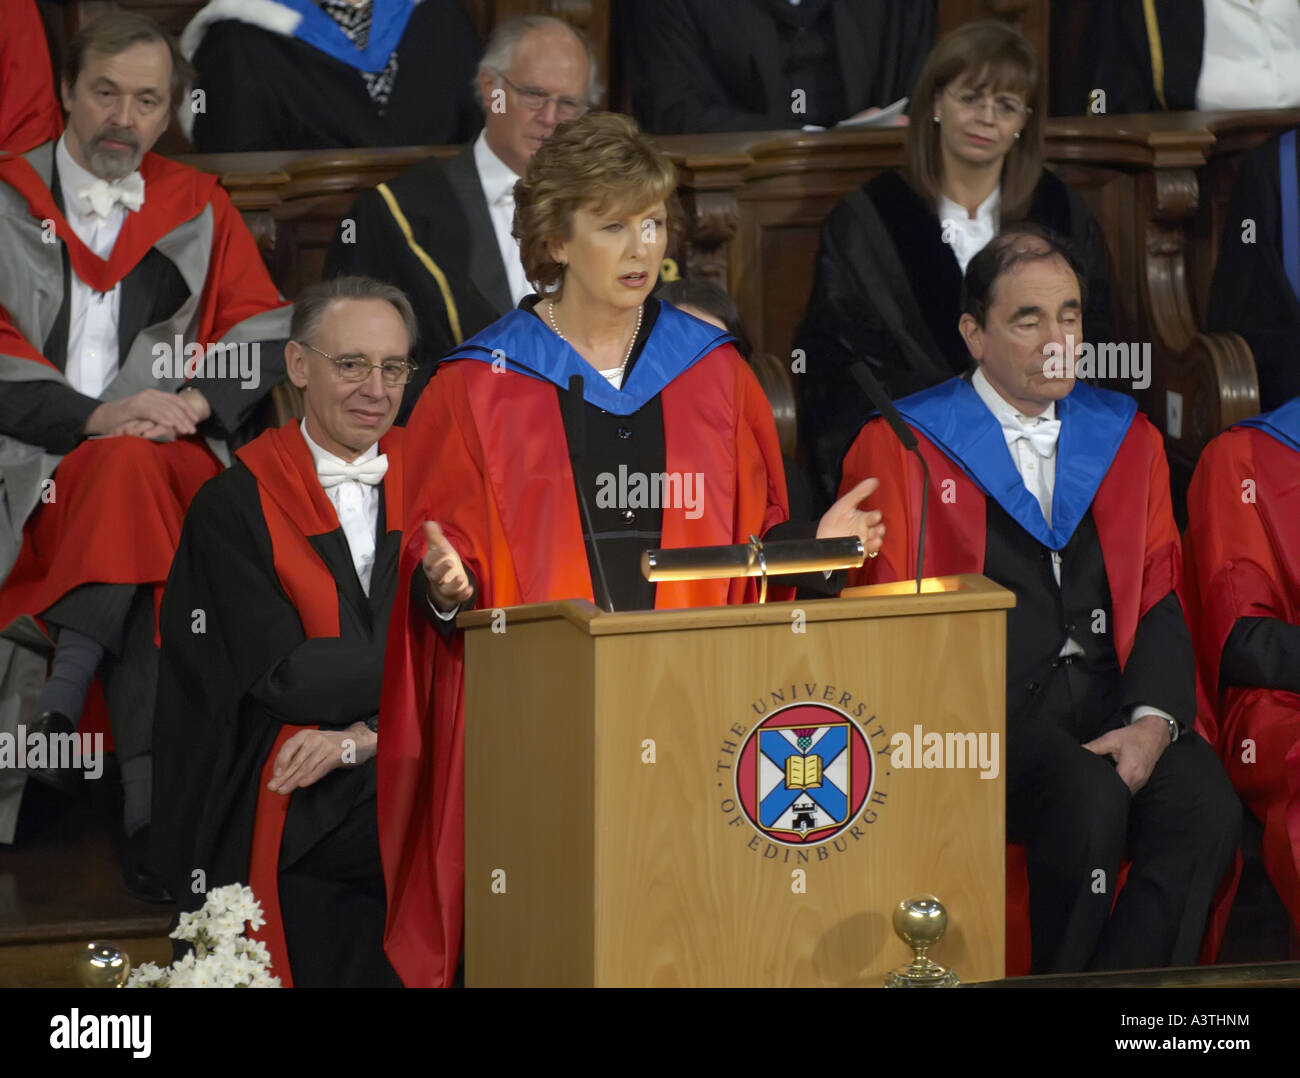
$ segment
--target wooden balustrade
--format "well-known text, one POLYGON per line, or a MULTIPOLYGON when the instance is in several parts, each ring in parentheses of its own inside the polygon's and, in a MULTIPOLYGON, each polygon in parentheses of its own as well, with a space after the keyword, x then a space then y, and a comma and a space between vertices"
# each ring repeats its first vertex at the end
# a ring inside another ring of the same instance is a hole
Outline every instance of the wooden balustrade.
MULTIPOLYGON (((1300 119, 1300 110, 1065 118, 1048 124, 1047 150, 1050 166, 1078 190, 1101 224, 1112 263, 1117 332, 1122 342, 1150 342, 1153 358, 1151 385, 1135 393, 1145 411, 1166 431, 1177 484, 1185 483, 1204 443, 1223 427, 1258 410, 1258 389, 1250 350, 1237 335, 1200 332, 1226 205, 1240 154, 1300 119)), ((823 220, 840 198, 882 169, 900 166, 903 159, 903 132, 887 131, 747 133, 670 137, 660 142, 678 164, 687 225, 683 248, 675 253, 687 272, 713 277, 732 289, 758 352, 787 358, 811 288, 812 268, 823 220)), ((319 277, 326 249, 356 193, 391 177, 428 155, 450 156, 455 147, 191 156, 183 160, 217 173, 258 237, 277 282, 288 296, 319 277)))

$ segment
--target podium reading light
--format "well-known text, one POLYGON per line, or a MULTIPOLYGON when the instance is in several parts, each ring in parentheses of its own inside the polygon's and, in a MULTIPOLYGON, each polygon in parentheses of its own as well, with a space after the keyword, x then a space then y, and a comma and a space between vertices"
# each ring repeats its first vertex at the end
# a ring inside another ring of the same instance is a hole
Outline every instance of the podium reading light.
POLYGON ((653 582, 759 577, 760 581, 760 604, 766 601, 768 577, 861 567, 865 559, 864 546, 858 537, 776 541, 764 544, 757 536, 750 536, 750 543, 722 546, 647 550, 642 554, 641 568, 646 580, 653 582))

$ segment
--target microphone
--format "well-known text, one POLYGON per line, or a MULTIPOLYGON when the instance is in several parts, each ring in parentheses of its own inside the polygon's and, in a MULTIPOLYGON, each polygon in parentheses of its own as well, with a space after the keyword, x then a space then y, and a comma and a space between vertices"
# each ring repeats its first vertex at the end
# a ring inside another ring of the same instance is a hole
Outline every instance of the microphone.
MULTIPOLYGON (((908 427, 895 407, 883 387, 863 359, 855 359, 850 367, 850 373, 867 398, 882 416, 905 449, 914 453, 921 464, 923 472, 923 485, 917 559, 916 594, 921 594, 930 473, 914 432, 908 427)), ((840 341, 841 345, 850 355, 855 351, 846 341, 840 341)))
POLYGON ((880 413, 905 449, 915 451, 918 447, 916 436, 901 417, 884 388, 863 359, 857 359, 851 364, 850 371, 859 386, 872 404, 880 413))
POLYGON ((607 612, 614 613, 614 607, 595 533, 579 465, 582 458, 585 439, 585 417, 583 406, 584 379, 580 374, 573 374, 569 380, 568 393, 564 396, 563 409, 565 427, 570 434, 568 441, 569 455, 577 491, 584 530, 584 538, 589 541, 600 587, 604 595, 604 605, 607 612))

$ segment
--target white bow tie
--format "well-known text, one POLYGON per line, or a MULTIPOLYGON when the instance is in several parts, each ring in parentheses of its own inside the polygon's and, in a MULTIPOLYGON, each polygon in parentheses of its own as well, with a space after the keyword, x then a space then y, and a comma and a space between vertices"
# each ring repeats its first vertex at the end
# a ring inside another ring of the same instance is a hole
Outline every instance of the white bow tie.
POLYGON ((115 204, 119 203, 128 211, 138 211, 144 202, 145 185, 141 174, 137 171, 118 181, 111 183, 100 178, 76 191, 76 197, 82 214, 95 215, 107 219, 115 204))
POLYGON ((1022 438, 1027 439, 1039 456, 1046 458, 1051 456, 1056 449, 1061 423, 1055 419, 1041 419, 1035 424, 1028 424, 1017 415, 1002 415, 1000 420, 1009 448, 1022 438))
POLYGON ((356 481, 372 486, 379 484, 387 473, 388 461, 386 454, 381 454, 362 464, 350 464, 328 460, 322 460, 317 463, 317 474, 323 488, 328 490, 346 481, 356 481))

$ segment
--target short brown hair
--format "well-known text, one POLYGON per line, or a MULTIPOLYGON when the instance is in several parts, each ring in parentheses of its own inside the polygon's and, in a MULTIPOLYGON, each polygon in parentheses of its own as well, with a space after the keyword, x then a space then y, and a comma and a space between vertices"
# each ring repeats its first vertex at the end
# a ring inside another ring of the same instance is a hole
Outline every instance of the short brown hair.
POLYGON ((195 75, 195 68, 183 55, 176 40, 152 17, 130 11, 111 11, 83 26, 68 44, 62 80, 70 88, 74 87, 84 66, 87 54, 92 51, 109 56, 117 55, 137 43, 160 42, 167 45, 171 56, 171 110, 178 108, 193 82, 195 75))
POLYGON ((403 321, 408 337, 408 350, 414 348, 418 335, 417 321, 408 297, 402 290, 388 283, 364 276, 340 276, 315 283, 303 289, 294 301, 290 329, 290 339, 308 344, 317 331, 326 309, 336 300, 381 300, 393 306, 403 321))
POLYGON ((616 113, 596 112, 559 125, 531 158, 526 176, 516 184, 513 234, 520 244, 520 257, 528 279, 544 291, 561 281, 563 268, 550 257, 549 241, 570 237, 575 211, 587 205, 601 211, 615 207, 635 210, 663 201, 668 209, 669 243, 680 227, 680 211, 675 195, 677 179, 675 165, 641 133, 633 119, 616 113))
POLYGON ((1043 73, 1039 58, 1029 42, 1009 24, 995 20, 981 20, 963 25, 943 38, 932 50, 913 89, 909 109, 909 124, 906 135, 907 180, 932 206, 937 206, 941 191, 942 163, 939 126, 933 122, 934 97, 951 83, 966 75, 976 91, 1021 93, 1029 110, 1025 125, 1003 162, 1001 212, 1003 219, 1013 220, 1026 215, 1043 167, 1044 141, 1043 73))
POLYGON ((1009 225, 969 261, 963 280, 960 308, 964 314, 970 314, 981 327, 985 326, 988 312, 995 302, 994 289, 998 280, 1025 263, 1062 258, 1073 272, 1079 285, 1081 305, 1087 306, 1087 280, 1085 271, 1074 249, 1066 239, 1046 228, 1031 222, 1021 222, 1009 225))

